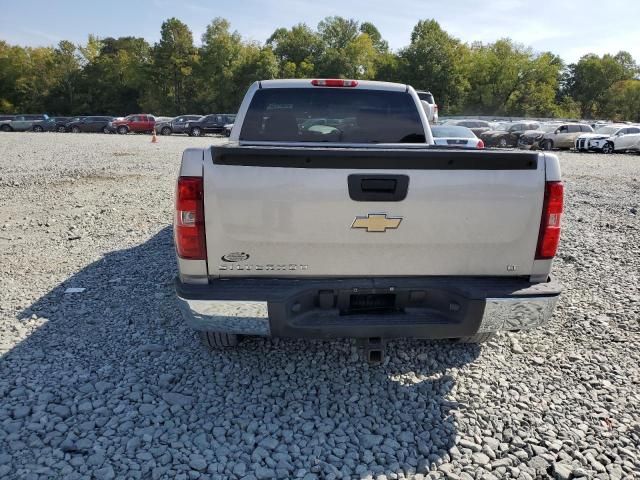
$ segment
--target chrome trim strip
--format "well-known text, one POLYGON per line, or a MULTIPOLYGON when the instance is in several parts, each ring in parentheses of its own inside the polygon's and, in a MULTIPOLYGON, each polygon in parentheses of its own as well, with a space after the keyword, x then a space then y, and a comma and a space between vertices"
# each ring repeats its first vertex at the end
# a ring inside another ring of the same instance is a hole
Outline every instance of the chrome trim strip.
POLYGON ((178 303, 187 324, 194 329, 238 334, 270 336, 270 328, 267 302, 255 301, 247 301, 189 300, 178 297, 178 303))
POLYGON ((508 298, 487 298, 483 317, 477 333, 492 332, 504 330, 517 330, 534 328, 544 324, 550 319, 559 297, 557 296, 544 297, 508 298))

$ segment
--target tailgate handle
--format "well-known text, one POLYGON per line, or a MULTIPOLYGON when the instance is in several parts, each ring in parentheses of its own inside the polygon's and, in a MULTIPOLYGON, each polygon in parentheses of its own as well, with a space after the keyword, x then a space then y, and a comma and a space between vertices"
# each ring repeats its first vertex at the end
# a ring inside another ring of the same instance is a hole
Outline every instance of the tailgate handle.
POLYGON ((406 196, 408 191, 409 177, 405 175, 367 174, 352 174, 348 176, 348 186, 350 198, 356 201, 402 201, 406 196))
POLYGON ((391 193, 395 192, 397 183, 396 179, 379 178, 381 179, 373 178, 366 178, 361 180, 361 190, 364 192, 382 192, 391 193))

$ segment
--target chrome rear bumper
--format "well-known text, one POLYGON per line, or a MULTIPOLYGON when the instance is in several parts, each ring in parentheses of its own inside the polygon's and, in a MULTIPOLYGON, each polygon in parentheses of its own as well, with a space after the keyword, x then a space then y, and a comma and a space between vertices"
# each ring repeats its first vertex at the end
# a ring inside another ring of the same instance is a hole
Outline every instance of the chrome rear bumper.
POLYGON ((396 337, 441 338, 468 336, 478 333, 531 329, 545 324, 551 317, 560 294, 560 287, 556 283, 530 284, 521 280, 505 279, 459 279, 442 277, 438 278, 385 279, 291 280, 257 279, 220 281, 214 285, 188 285, 177 282, 178 302, 186 323, 194 329, 247 335, 276 336, 297 336, 319 338, 344 337, 396 337), (352 293, 386 295, 393 291, 398 300, 398 309, 382 313, 346 312, 344 307, 349 304, 352 293), (329 291, 329 299, 319 299, 329 291), (416 291, 418 300, 411 300, 416 291))

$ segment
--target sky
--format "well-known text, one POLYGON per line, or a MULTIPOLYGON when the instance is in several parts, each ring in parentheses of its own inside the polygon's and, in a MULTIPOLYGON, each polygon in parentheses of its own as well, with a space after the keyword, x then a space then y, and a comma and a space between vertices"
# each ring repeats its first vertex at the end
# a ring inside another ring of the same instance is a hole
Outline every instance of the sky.
POLYGON ((327 16, 336 15, 374 23, 394 50, 409 44, 411 30, 419 19, 435 18, 448 33, 466 42, 489 42, 508 37, 537 51, 552 51, 570 63, 589 53, 602 54, 628 50, 640 64, 640 2, 636 0, 583 0, 579 2, 567 1, 485 0, 481 1, 463 0, 434 1, 428 0, 381 1, 349 0, 231 0, 223 1, 189 0, 139 0, 102 2, 82 0, 60 0, 56 2, 32 0, 0 0, 0 39, 13 44, 36 46, 53 45, 63 39, 82 44, 90 33, 103 37, 142 36, 152 43, 158 40, 161 23, 166 19, 175 16, 191 27, 197 45, 207 24, 217 16, 225 17, 245 39, 264 42, 277 27, 289 27, 302 22, 315 28, 320 20, 327 16))

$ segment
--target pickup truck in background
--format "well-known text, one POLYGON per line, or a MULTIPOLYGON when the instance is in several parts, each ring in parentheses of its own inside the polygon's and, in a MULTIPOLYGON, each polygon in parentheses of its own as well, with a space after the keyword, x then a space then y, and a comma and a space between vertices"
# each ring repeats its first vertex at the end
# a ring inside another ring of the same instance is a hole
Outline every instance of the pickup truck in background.
POLYGON ((422 105, 425 110, 428 120, 430 124, 438 124, 438 106, 435 101, 434 97, 432 93, 428 91, 422 91, 418 90, 417 93, 418 97, 421 101, 422 105))
POLYGON ((426 114, 414 89, 406 85, 373 81, 321 79, 317 80, 271 80, 253 83, 243 100, 228 143, 207 148, 188 148, 184 153, 177 183, 174 234, 179 271, 175 286, 183 317, 209 347, 234 347, 244 335, 320 338, 355 337, 362 340, 368 360, 381 360, 385 338, 408 337, 483 342, 499 331, 515 331, 540 326, 550 318, 561 289, 549 276, 559 239, 563 194, 558 158, 550 153, 467 150, 435 146, 426 114), (305 121, 314 118, 343 119, 321 129, 301 129, 305 121))
POLYGON ((119 134, 126 134, 130 132, 139 133, 151 133, 155 127, 155 117, 147 114, 138 114, 136 115, 130 115, 122 119, 117 119, 110 122, 108 126, 109 129, 119 134))

